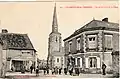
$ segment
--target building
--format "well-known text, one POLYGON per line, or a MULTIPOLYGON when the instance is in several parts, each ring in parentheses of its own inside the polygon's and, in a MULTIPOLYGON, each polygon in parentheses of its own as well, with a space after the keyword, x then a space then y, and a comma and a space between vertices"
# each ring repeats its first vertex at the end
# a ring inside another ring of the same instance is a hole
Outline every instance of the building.
POLYGON ((62 67, 63 69, 64 63, 64 52, 62 51, 63 47, 62 46, 62 42, 61 33, 58 32, 58 28, 57 17, 56 8, 56 4, 54 8, 53 18, 52 27, 52 31, 49 35, 48 44, 48 55, 47 62, 50 62, 49 65, 50 68, 55 67, 62 67))
POLYGON ((7 71, 11 71, 12 66, 13 67, 15 71, 20 71, 20 68, 23 64, 26 68, 26 70, 29 70, 30 67, 33 63, 35 67, 36 64, 37 66, 36 59, 37 61, 36 56, 36 51, 33 46, 27 34, 23 34, 11 33, 7 33, 9 32, 5 29, 2 29, 2 33, 0 33, 0 39, 1 39, 3 43, 2 48, 3 60, 6 65, 6 69, 7 71))
POLYGON ((74 68, 77 67, 81 69, 81 72, 95 73, 99 73, 101 72, 102 62, 104 62, 107 66, 106 70, 107 70, 108 73, 112 73, 112 54, 111 56, 112 51, 118 51, 119 49, 119 24, 117 23, 109 22, 107 17, 101 20, 103 21, 93 19, 93 20, 88 23, 79 29, 77 30, 71 35, 65 39, 64 38, 65 55, 65 66, 66 64, 67 68, 72 67, 74 68))

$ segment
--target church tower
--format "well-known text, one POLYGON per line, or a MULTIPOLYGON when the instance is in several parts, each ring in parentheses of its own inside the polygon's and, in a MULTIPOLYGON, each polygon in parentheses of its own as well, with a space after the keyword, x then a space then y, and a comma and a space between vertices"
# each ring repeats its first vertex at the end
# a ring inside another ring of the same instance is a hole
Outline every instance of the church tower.
MULTIPOLYGON (((57 60, 58 61, 60 61, 62 59, 58 56, 60 56, 61 53, 62 55, 62 47, 61 40, 62 42, 61 37, 61 33, 58 32, 58 27, 57 16, 56 9, 56 5, 55 3, 53 15, 52 27, 52 31, 49 35, 48 44, 48 59, 47 59, 50 63, 50 67, 53 67, 57 65, 55 63, 56 59, 56 55, 58 57, 57 60), (59 58, 59 59, 58 60, 58 58, 59 58)), ((61 61, 60 64, 61 66, 61 61)), ((57 64, 58 66, 58 63, 57 64)))
POLYGON ((56 5, 55 3, 53 16, 52 27, 52 31, 49 36, 49 40, 50 50, 51 52, 50 53, 57 51, 55 52, 61 52, 61 33, 58 32, 58 27, 57 16, 56 9, 56 5))

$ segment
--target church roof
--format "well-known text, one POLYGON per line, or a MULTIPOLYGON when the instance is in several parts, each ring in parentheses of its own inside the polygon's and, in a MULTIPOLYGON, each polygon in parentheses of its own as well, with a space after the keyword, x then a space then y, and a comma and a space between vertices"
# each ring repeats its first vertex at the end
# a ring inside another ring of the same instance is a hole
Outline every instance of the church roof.
POLYGON ((108 22, 97 20, 93 20, 91 21, 79 29, 77 30, 71 35, 65 39, 62 41, 64 41, 70 38, 75 36, 76 35, 77 35, 85 31, 99 30, 106 30, 115 31, 119 31, 119 26, 118 28, 119 24, 117 23, 108 22))
POLYGON ((57 17, 56 9, 56 5, 55 3, 54 10, 53 17, 52 26, 58 26, 57 17))
POLYGON ((0 33, 0 40, 2 40, 3 44, 3 49, 22 49, 25 50, 23 49, 35 50, 36 51, 33 46, 27 34, 23 34, 9 33, 0 33))

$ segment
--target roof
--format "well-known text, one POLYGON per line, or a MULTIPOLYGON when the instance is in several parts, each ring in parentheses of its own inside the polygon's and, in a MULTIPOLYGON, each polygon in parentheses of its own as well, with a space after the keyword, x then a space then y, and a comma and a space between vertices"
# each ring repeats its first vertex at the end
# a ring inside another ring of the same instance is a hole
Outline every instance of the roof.
POLYGON ((106 30, 115 31, 119 31, 119 26, 118 28, 119 24, 117 23, 108 22, 97 20, 93 20, 91 21, 79 29, 77 30, 71 35, 65 39, 62 41, 64 41, 72 37, 81 33, 85 31, 99 30, 106 30))
POLYGON ((25 49, 34 50, 36 51, 33 46, 27 34, 23 34, 9 33, 0 33, 0 39, 2 40, 3 44, 3 49, 24 49, 27 50, 25 49))

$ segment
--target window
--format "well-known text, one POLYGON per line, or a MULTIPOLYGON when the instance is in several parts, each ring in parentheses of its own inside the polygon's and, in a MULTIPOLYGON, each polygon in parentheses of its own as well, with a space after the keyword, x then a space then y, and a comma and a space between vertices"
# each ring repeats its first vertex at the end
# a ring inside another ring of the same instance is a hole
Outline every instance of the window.
POLYGON ((78 38, 77 41, 77 50, 80 50, 80 38, 78 38))
POLYGON ((91 48, 96 48, 97 46, 97 35, 88 35, 88 47, 91 48))
POLYGON ((105 35, 105 47, 106 47, 109 48, 107 47, 112 48, 112 35, 105 35))
POLYGON ((89 41, 95 41, 95 37, 91 37, 90 36, 89 41))
POLYGON ((59 58, 57 58, 57 62, 59 62, 59 58))
POLYGON ((97 67, 97 61, 96 57, 90 57, 89 60, 89 66, 90 68, 94 68, 97 67))
POLYGON ((71 52, 71 50, 72 42, 69 42, 69 52, 71 52))
POLYGON ((92 38, 89 38, 89 41, 92 41, 92 38))

